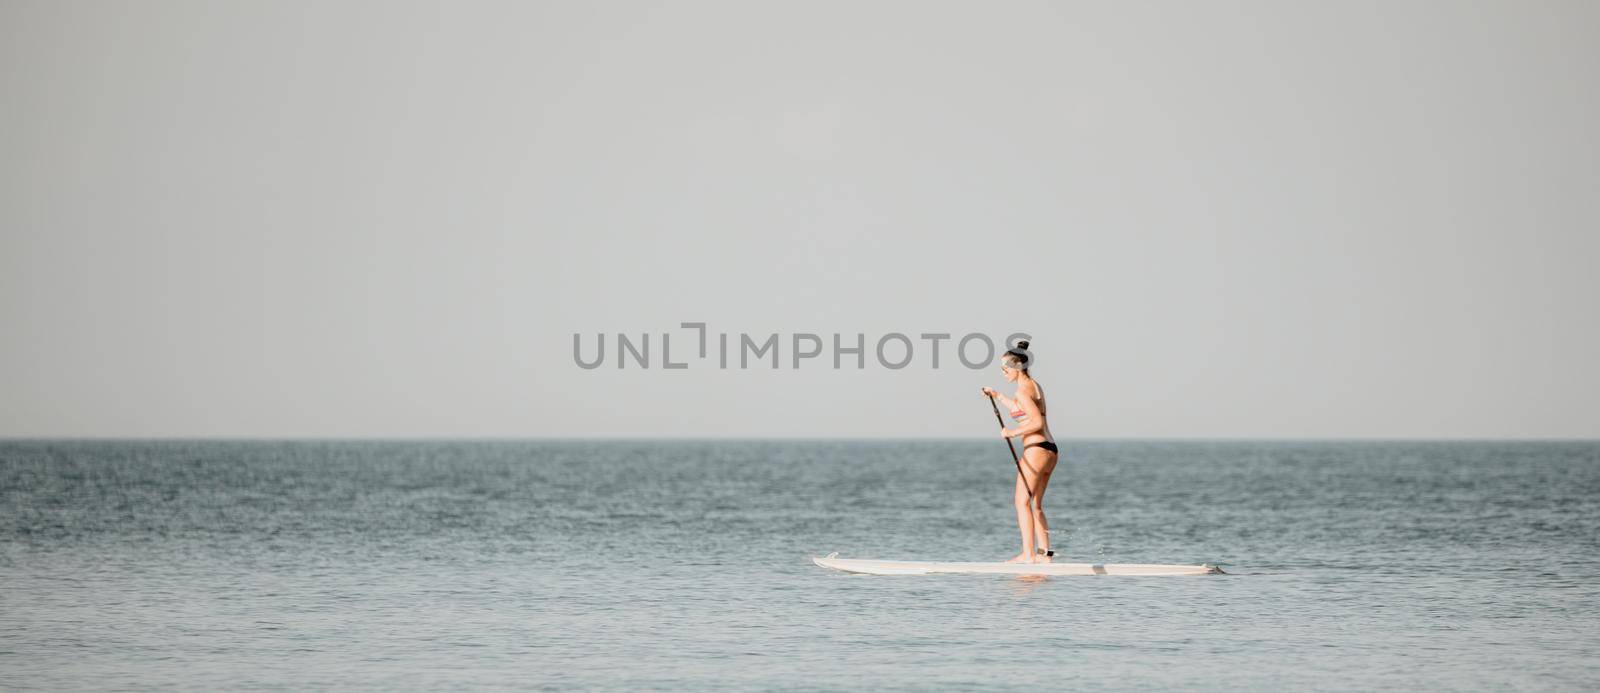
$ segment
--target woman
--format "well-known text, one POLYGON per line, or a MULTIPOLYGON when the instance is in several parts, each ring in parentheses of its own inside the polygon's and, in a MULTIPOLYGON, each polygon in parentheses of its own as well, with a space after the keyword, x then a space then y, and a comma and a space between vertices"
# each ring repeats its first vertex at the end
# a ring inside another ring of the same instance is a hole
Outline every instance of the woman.
POLYGON ((1016 428, 1002 428, 1001 434, 1005 438, 1022 437, 1023 449, 1014 500, 1022 543, 1022 552, 1007 563, 1034 563, 1051 561, 1048 525, 1042 510, 1043 495, 1057 463, 1059 450, 1050 433, 1045 416, 1045 401, 1040 386, 1028 372, 1029 360, 1028 341, 1018 341, 1015 348, 1008 350, 1002 357, 1001 370, 1007 380, 1017 384, 1015 398, 1009 398, 988 387, 983 388, 984 395, 996 398, 1010 410, 1010 415, 1017 423, 1016 428))

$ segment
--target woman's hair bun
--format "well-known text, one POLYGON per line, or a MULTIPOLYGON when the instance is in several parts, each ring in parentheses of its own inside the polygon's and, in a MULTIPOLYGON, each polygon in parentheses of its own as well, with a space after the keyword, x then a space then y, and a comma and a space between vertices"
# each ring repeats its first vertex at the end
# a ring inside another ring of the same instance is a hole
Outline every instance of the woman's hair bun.
POLYGON ((1021 350, 1025 350, 1029 348, 1030 342, 1027 340, 1018 340, 1016 343, 1016 348, 1021 350))

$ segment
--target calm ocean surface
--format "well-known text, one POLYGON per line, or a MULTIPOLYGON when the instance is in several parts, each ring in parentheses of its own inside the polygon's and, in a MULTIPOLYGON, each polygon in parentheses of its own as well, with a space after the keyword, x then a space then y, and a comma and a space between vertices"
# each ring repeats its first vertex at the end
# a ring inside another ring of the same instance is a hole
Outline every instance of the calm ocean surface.
POLYGON ((1600 685, 1600 443, 1068 442, 1045 506, 1068 561, 1222 564, 1230 576, 1172 577, 848 576, 812 566, 809 555, 928 560, 999 560, 1017 552, 1009 458, 998 442, 0 442, 0 690, 459 688, 814 690, 847 688, 984 689, 1455 689, 1592 690, 1600 685))

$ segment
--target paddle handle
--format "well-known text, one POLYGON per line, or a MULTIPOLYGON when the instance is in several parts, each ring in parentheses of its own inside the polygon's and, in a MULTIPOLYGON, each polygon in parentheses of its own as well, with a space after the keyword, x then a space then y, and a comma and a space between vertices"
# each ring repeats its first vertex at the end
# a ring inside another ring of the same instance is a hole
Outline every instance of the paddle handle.
MULTIPOLYGON (((1016 466, 1019 476, 1023 481, 1026 492, 1027 491, 1030 503, 1033 499, 1033 495, 1020 466, 1020 460, 1010 438, 1004 438, 1005 442, 1016 466)), ((1006 427, 1002 416, 998 408, 994 395, 988 393, 988 397, 995 415, 998 423, 1003 430, 1006 427)))
MULTIPOLYGON (((1003 430, 1006 427, 1002 416, 998 408, 994 395, 987 395, 998 423, 1003 430)), ((1004 439, 1013 458, 1014 462, 1018 462, 1018 457, 1010 438, 1004 439)))

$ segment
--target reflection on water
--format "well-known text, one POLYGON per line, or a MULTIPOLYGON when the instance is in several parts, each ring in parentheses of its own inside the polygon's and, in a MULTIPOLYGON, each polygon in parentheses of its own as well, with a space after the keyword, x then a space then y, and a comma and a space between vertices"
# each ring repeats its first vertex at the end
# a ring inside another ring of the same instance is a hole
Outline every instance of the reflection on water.
POLYGON ((1041 585, 1051 579, 1050 576, 1040 575, 1017 575, 1012 577, 1009 585, 1014 596, 1018 598, 1023 598, 1028 596, 1032 593, 1041 585))

